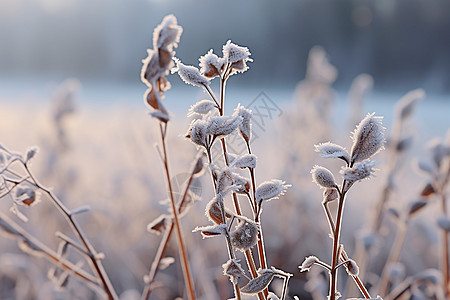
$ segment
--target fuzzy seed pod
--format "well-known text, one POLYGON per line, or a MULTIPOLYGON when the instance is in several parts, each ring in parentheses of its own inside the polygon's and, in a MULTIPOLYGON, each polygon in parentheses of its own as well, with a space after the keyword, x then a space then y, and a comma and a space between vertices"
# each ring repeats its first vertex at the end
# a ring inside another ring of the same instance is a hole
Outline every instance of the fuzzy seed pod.
POLYGON ((226 44, 224 45, 222 50, 224 59, 226 59, 226 62, 231 64, 230 66, 234 73, 239 72, 244 72, 248 69, 247 62, 251 62, 254 61, 248 57, 251 55, 247 47, 242 47, 235 44, 228 40, 226 44))
POLYGON ((257 243, 258 239, 259 226, 255 222, 243 217, 239 217, 239 223, 234 231, 230 235, 232 245, 238 250, 243 252, 250 249, 257 243))
POLYGON ((338 191, 336 188, 326 188, 323 193, 323 202, 326 203, 336 200, 339 196, 338 191))
POLYGON ((343 175, 344 179, 351 183, 353 183, 357 181, 360 181, 372 175, 375 171, 373 168, 377 163, 373 161, 367 160, 366 160, 354 164, 352 168, 348 167, 343 167, 340 172, 343 175))
POLYGON ((309 271, 314 264, 320 261, 319 260, 316 256, 308 256, 308 258, 307 256, 300 267, 299 265, 300 272, 309 271))
POLYGON ((320 153, 322 158, 337 158, 342 159, 348 163, 350 160, 349 154, 347 152, 343 147, 336 144, 334 144, 330 142, 325 142, 327 143, 323 143, 316 145, 315 146, 315 151, 320 153))
POLYGON ((261 183, 257 188, 255 192, 255 197, 257 202, 259 203, 262 201, 269 201, 273 199, 278 199, 280 195, 284 195, 287 189, 291 185, 286 185, 284 181, 277 179, 272 179, 272 180, 261 183))
POLYGON ((317 165, 316 164, 311 171, 313 181, 321 187, 326 188, 335 188, 337 187, 333 174, 327 169, 323 167, 317 165))
POLYGON ((217 137, 222 137, 231 134, 242 122, 242 117, 238 116, 214 116, 209 119, 208 129, 208 133, 217 137))
POLYGON ((206 100, 201 100, 196 103, 190 107, 190 109, 188 111, 187 117, 190 117, 198 115, 204 115, 208 113, 213 110, 216 106, 216 105, 213 101, 204 99, 206 100))
POLYGON ((359 268, 355 261, 351 259, 350 258, 347 264, 345 264, 346 269, 348 274, 352 276, 358 276, 359 272, 359 268))
POLYGON ((188 135, 192 142, 197 145, 205 147, 207 147, 206 139, 208 134, 208 132, 207 125, 208 127, 208 122, 203 120, 197 119, 199 120, 194 120, 191 124, 188 135))
POLYGON ((246 168, 256 168, 256 163, 257 159, 256 155, 252 154, 245 154, 241 156, 237 156, 227 153, 227 157, 229 162, 230 162, 230 166, 243 169, 246 168))
POLYGON ((353 134, 352 138, 354 142, 351 152, 351 162, 353 163, 365 160, 376 154, 378 152, 383 149, 385 141, 384 133, 385 129, 382 125, 382 117, 374 116, 374 113, 367 115, 359 124, 356 128, 353 134))

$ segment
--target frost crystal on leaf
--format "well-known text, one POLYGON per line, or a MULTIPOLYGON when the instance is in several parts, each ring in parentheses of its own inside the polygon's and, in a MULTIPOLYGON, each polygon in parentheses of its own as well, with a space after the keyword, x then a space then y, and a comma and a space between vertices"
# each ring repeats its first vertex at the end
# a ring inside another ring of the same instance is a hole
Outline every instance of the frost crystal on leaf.
POLYGON ((198 86, 201 87, 206 86, 210 84, 209 80, 204 76, 203 76, 197 68, 193 66, 188 66, 183 64, 179 59, 174 57, 173 60, 175 61, 176 65, 171 71, 173 73, 177 72, 182 80, 186 83, 194 86, 198 86))
POLYGON ((291 185, 286 185, 284 181, 276 179, 272 179, 272 180, 261 183, 257 188, 255 194, 256 202, 260 203, 262 201, 266 200, 268 201, 274 199, 278 199, 280 195, 284 195, 287 189, 291 185))
POLYGON ((247 62, 251 62, 254 61, 248 57, 251 55, 247 47, 238 46, 229 40, 223 47, 223 56, 227 63, 230 63, 230 67, 233 74, 237 72, 244 72, 248 69, 247 62))
POLYGON ((247 143, 249 142, 251 138, 252 128, 251 121, 252 115, 252 111, 239 104, 238 105, 233 114, 234 115, 241 116, 242 118, 242 122, 239 126, 239 128, 240 132, 247 143))
POLYGON ((308 256, 308 258, 307 256, 300 267, 299 265, 300 272, 309 271, 314 264, 320 261, 319 260, 316 256, 308 256))
POLYGON ((275 271, 274 271, 270 269, 262 269, 257 272, 261 275, 249 281, 245 286, 241 288, 241 292, 245 294, 256 294, 260 292, 266 288, 270 283, 275 275, 275 271))
POLYGON ((335 188, 336 186, 335 180, 333 174, 327 169, 323 167, 317 165, 316 164, 311 171, 313 181, 321 187, 328 188, 335 188))
POLYGON ((374 116, 374 113, 367 115, 357 126, 353 134, 352 138, 354 142, 351 152, 351 162, 357 162, 362 161, 369 158, 374 155, 379 151, 383 149, 385 141, 384 133, 385 129, 382 125, 382 117, 374 116))
POLYGON ((208 134, 208 122, 203 120, 197 119, 199 120, 195 120, 191 123, 191 127, 189 131, 189 136, 192 142, 200 146, 207 147, 206 139, 208 134))
POLYGON ((240 261, 235 259, 231 259, 226 262, 226 263, 222 265, 224 271, 224 275, 229 277, 230 281, 234 284, 237 284, 238 279, 242 277, 245 273, 243 269, 239 263, 240 261))
POLYGON ((238 250, 244 251, 248 250, 253 247, 257 243, 258 239, 259 226, 254 222, 244 217, 240 216, 239 219, 239 223, 234 231, 230 235, 232 245, 238 250))
POLYGON ((367 160, 365 160, 354 164, 353 168, 347 167, 343 167, 340 172, 343 175, 344 179, 352 183, 367 178, 375 172, 376 171, 372 168, 378 163, 373 161, 367 160))
POLYGON ((216 106, 214 102, 209 100, 200 100, 202 101, 198 101, 196 104, 192 105, 188 111, 187 117, 195 116, 196 114, 203 115, 207 114, 208 113, 216 107, 214 106, 216 106))
POLYGON ((315 151, 320 153, 322 158, 339 158, 344 160, 349 163, 350 159, 349 155, 347 152, 343 147, 336 144, 334 144, 330 142, 325 142, 327 143, 320 143, 319 145, 315 145, 315 151))
POLYGON ((192 231, 195 232, 200 231, 202 235, 203 238, 207 238, 225 234, 227 229, 227 225, 225 224, 222 224, 218 225, 214 225, 202 227, 197 227, 192 231))
POLYGON ((227 61, 223 58, 219 58, 216 54, 214 54, 212 49, 210 49, 207 54, 204 55, 199 58, 200 66, 200 72, 206 77, 210 79, 214 78, 220 75, 226 62, 227 61))
POLYGON ((210 118, 208 128, 209 133, 218 137, 225 136, 231 134, 242 122, 242 118, 239 116, 214 116, 210 118))
POLYGON ((175 16, 171 14, 166 16, 161 23, 155 29, 153 33, 153 46, 155 49, 162 48, 168 51, 171 51, 173 47, 177 47, 177 43, 178 43, 183 30, 182 27, 177 24, 177 20, 175 16))

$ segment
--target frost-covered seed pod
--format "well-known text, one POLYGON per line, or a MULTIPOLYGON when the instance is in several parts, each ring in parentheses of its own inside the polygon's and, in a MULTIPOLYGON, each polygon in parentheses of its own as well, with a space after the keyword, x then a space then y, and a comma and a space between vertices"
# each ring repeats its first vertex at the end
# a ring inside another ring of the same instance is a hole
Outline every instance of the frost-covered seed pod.
POLYGON ((335 188, 337 187, 333 174, 327 169, 323 167, 317 165, 316 164, 311 171, 313 181, 321 187, 326 188, 335 188))
POLYGON ((256 168, 256 163, 257 159, 256 155, 252 154, 245 154, 241 156, 237 156, 227 153, 227 156, 230 166, 243 169, 244 168, 256 168))
POLYGON ((220 137, 228 135, 232 133, 242 122, 242 117, 238 116, 214 116, 209 119, 209 121, 208 130, 210 134, 220 137))
POLYGON ((382 150, 385 142, 385 138, 384 133, 385 129, 382 125, 382 117, 375 116, 374 113, 367 115, 357 126, 352 136, 354 143, 351 150, 351 163, 362 161, 369 158, 374 155, 381 150, 382 150))
POLYGON ((203 120, 197 119, 199 120, 194 120, 191 125, 191 127, 189 131, 189 136, 192 142, 197 145, 205 147, 207 147, 206 139, 208 134, 208 122, 203 120))
POLYGON ((348 274, 354 276, 358 276, 359 272, 359 268, 355 261, 351 259, 350 258, 347 264, 345 264, 346 269, 348 274))
POLYGON ((232 245, 238 250, 243 251, 249 250, 251 248, 257 243, 258 239, 259 226, 254 222, 250 220, 240 216, 239 223, 234 231, 230 235, 232 245))
POLYGON ((273 199, 278 199, 280 195, 284 195, 287 189, 291 185, 286 185, 284 181, 277 179, 272 179, 272 180, 261 183, 257 188, 255 192, 255 198, 257 203, 260 203, 262 201, 269 201, 273 199))
POLYGON ((232 173, 233 180, 235 188, 234 192, 241 194, 246 194, 250 192, 250 185, 249 181, 245 178, 236 173, 232 173))
POLYGON ((378 163, 373 161, 367 160, 366 160, 354 164, 352 168, 348 167, 343 167, 340 172, 343 175, 344 179, 351 183, 353 183, 357 181, 360 181, 371 176, 375 171, 376 170, 372 168, 378 163))
MULTIPOLYGON (((205 214, 208 218, 208 219, 216 224, 223 224, 222 213, 221 214, 220 204, 215 196, 207 205, 205 210, 205 214)), ((227 218, 231 218, 232 216, 231 212, 227 210, 225 210, 225 217, 227 218)))
POLYGON ((213 101, 205 99, 206 100, 201 100, 196 103, 193 105, 192 105, 188 111, 187 117, 191 117, 197 115, 204 115, 208 113, 214 109, 216 105, 215 104, 213 101))
POLYGON ((241 292, 245 294, 256 294, 260 292, 266 288, 270 283, 274 277, 276 272, 270 269, 262 269, 257 272, 261 275, 249 281, 245 286, 241 288, 241 292))
POLYGON ((325 142, 327 143, 323 143, 316 145, 315 146, 315 151, 320 153, 322 158, 339 158, 344 160, 348 163, 350 160, 349 154, 347 153, 346 149, 341 146, 338 145, 330 142, 325 142))
POLYGON ((299 265, 300 272, 309 271, 314 264, 320 261, 319 260, 316 256, 308 256, 308 258, 307 256, 300 267, 299 265))

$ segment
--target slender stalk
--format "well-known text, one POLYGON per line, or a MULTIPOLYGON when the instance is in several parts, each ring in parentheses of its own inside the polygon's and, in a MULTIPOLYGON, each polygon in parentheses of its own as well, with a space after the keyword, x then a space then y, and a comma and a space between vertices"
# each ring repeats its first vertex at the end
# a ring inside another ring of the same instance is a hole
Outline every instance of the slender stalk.
POLYGON ((345 202, 346 194, 344 190, 346 183, 345 179, 342 187, 343 191, 338 193, 340 194, 337 215, 336 222, 336 226, 333 237, 333 241, 332 260, 330 275, 330 300, 335 300, 336 298, 337 278, 338 270, 336 267, 338 263, 338 251, 340 243, 340 235, 342 222, 343 212, 345 202))
POLYGON ((92 254, 89 261, 95 272, 102 283, 109 300, 119 299, 105 271, 103 266, 100 261, 96 258, 97 254, 95 250, 80 227, 74 219, 70 212, 58 198, 49 190, 42 186, 32 174, 27 165, 28 164, 24 164, 25 169, 31 180, 36 187, 41 190, 48 195, 52 202, 65 218, 88 252, 92 254))
MULTIPOLYGON (((169 229, 166 230, 158 248, 157 252, 153 261, 150 272, 148 276, 148 280, 144 288, 141 298, 141 300, 147 300, 150 296, 153 289, 152 285, 156 277, 156 275, 159 270, 160 263, 164 256, 169 242, 174 229, 174 224, 172 221, 169 229)), ((186 185, 181 201, 178 206, 178 213, 181 213, 182 208, 186 201, 190 186, 194 177, 192 172, 191 175, 186 185)))
POLYGON ((378 292, 380 295, 384 295, 388 293, 389 285, 390 282, 389 277, 389 268, 394 262, 398 261, 405 238, 406 238, 407 226, 406 222, 399 222, 398 228, 394 242, 388 258, 382 273, 379 285, 378 292))
POLYGON ((160 122, 160 131, 161 135, 164 160, 164 165, 167 183, 168 183, 169 193, 172 209, 175 227, 177 232, 179 251, 180 258, 182 263, 182 268, 186 285, 188 298, 192 300, 195 299, 195 293, 189 266, 186 249, 184 244, 178 217, 178 212, 176 207, 172 189, 171 180, 168 163, 168 159, 166 147, 165 134, 165 130, 160 122))
MULTIPOLYGON (((444 275, 443 286, 443 291, 445 294, 448 299, 450 296, 450 280, 449 257, 449 237, 448 233, 444 230, 442 230, 442 254, 441 268, 444 275)), ((446 201, 445 188, 444 188, 441 195, 441 204, 444 215, 447 215, 447 206, 446 201)))

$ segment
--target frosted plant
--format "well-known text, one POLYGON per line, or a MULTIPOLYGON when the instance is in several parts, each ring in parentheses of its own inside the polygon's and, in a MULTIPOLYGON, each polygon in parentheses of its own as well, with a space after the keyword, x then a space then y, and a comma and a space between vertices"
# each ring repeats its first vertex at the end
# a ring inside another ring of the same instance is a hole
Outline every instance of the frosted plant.
POLYGON ((8 217, 0 213, 0 230, 9 238, 16 240, 20 249, 29 255, 44 258, 55 265, 56 270, 50 278, 55 283, 57 287, 62 289, 66 287, 69 277, 75 277, 83 281, 101 296, 110 299, 119 299, 102 264, 103 254, 97 252, 94 248, 76 220, 77 215, 91 210, 88 206, 83 206, 73 210, 68 209, 51 190, 40 183, 31 171, 30 165, 38 151, 37 147, 31 147, 24 155, 13 152, 0 145, 0 199, 6 199, 9 195, 14 201, 9 212, 15 214, 22 222, 27 222, 28 218, 20 211, 20 206, 33 207, 43 200, 48 201, 52 204, 57 212, 61 214, 73 232, 74 238, 69 237, 60 231, 55 233, 60 240, 59 251, 54 250, 8 217), (73 263, 68 256, 68 251, 74 251, 81 255, 82 259, 88 262, 91 270, 86 272, 81 266, 79 262, 73 263))
POLYGON ((316 145, 316 151, 320 153, 322 157, 345 160, 346 166, 342 167, 341 172, 343 176, 343 183, 339 186, 337 185, 333 173, 329 170, 320 166, 315 165, 311 171, 313 180, 319 187, 324 189, 322 204, 324 208, 330 229, 330 236, 333 240, 333 244, 331 262, 330 266, 314 256, 307 257, 300 267, 300 271, 306 271, 316 264, 326 269, 330 275, 330 280, 329 299, 332 300, 338 299, 337 282, 337 275, 339 267, 344 266, 349 274, 354 280, 361 292, 366 298, 370 298, 369 293, 362 283, 358 276, 359 272, 359 268, 354 260, 349 259, 343 247, 340 243, 340 236, 342 224, 344 206, 347 194, 354 183, 363 179, 370 177, 374 172, 373 167, 375 163, 370 159, 383 148, 385 142, 384 133, 384 128, 381 122, 382 117, 377 117, 373 114, 368 114, 357 126, 352 138, 353 142, 351 154, 348 154, 344 147, 329 142, 316 145), (337 211, 334 218, 328 206, 329 203, 338 199, 338 204, 337 211))
POLYGON ((241 299, 241 293, 257 294, 259 300, 276 299, 276 295, 269 296, 268 286, 276 274, 284 280, 284 285, 281 300, 285 297, 289 275, 268 268, 262 232, 260 222, 263 202, 278 198, 283 195, 289 186, 283 180, 271 180, 256 186, 255 170, 258 158, 252 153, 250 142, 252 134, 252 111, 239 104, 231 116, 225 115, 225 89, 227 81, 231 75, 245 72, 249 69, 248 63, 252 61, 248 48, 239 46, 229 41, 223 46, 221 58, 211 50, 199 59, 200 68, 185 65, 179 60, 175 58, 176 66, 171 72, 177 72, 185 83, 203 88, 210 96, 212 100, 202 100, 193 105, 189 110, 188 117, 196 117, 190 124, 186 137, 199 148, 205 152, 208 158, 215 195, 213 199, 207 204, 205 214, 214 225, 195 228, 205 236, 223 236, 226 241, 229 262, 223 265, 225 274, 230 277, 234 290, 235 299, 241 299), (231 262, 237 262, 235 250, 243 251, 252 280, 241 290, 239 276, 230 276, 228 270, 231 262), (236 131, 237 129, 247 147, 248 153, 239 155, 227 152, 227 137, 236 131), (243 216, 241 209, 242 204, 239 197, 245 197, 251 208, 252 217, 243 216), (210 79, 219 78, 220 82, 219 98, 210 87, 210 79), (234 211, 225 207, 225 199, 229 194, 233 199, 234 211), (255 264, 252 248, 257 248, 259 266, 262 271, 258 273, 255 264), (248 170, 250 178, 244 177, 240 172, 243 168, 248 170), (222 148, 221 152, 215 151, 214 145, 220 144, 222 148), (218 167, 221 162, 225 162, 225 167, 218 167), (236 221, 238 225, 232 228, 232 224, 236 221), (218 232, 219 228, 224 228, 224 232, 218 232))

